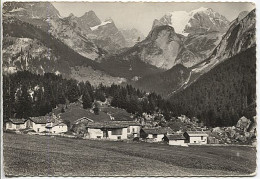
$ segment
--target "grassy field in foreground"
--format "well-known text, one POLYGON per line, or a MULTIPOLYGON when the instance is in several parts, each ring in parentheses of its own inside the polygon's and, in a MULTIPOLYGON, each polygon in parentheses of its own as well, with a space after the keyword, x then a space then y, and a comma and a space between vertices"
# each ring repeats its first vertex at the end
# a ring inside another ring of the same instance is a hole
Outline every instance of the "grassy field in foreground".
POLYGON ((5 175, 10 176, 16 176, 20 175, 27 176, 130 176, 178 176, 201 175, 249 175, 255 172, 256 164, 256 149, 251 147, 241 146, 192 146, 188 147, 170 146, 161 144, 139 143, 116 142, 110 141, 100 141, 54 137, 21 135, 8 133, 4 133, 4 167, 5 175))

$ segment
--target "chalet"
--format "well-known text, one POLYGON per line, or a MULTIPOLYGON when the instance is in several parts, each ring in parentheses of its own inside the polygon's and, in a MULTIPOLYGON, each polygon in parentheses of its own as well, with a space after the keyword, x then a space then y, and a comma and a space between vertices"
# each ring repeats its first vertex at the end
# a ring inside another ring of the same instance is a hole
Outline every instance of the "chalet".
POLYGON ((45 127, 47 132, 52 133, 63 133, 68 131, 68 128, 66 124, 60 121, 56 121, 58 122, 51 123, 47 123, 45 127))
POLYGON ((62 122, 62 121, 50 116, 41 116, 37 117, 31 117, 30 119, 31 123, 30 125, 32 129, 36 132, 41 132, 58 133, 63 133, 68 131, 68 128, 66 124, 62 122))
POLYGON ((113 121, 113 123, 116 123, 127 125, 127 134, 128 138, 139 137, 140 137, 141 124, 137 122, 133 121, 113 121))
POLYGON ((188 131, 186 132, 182 135, 186 138, 186 142, 192 144, 207 144, 207 140, 208 134, 202 131, 188 131))
POLYGON ((174 134, 172 135, 167 135, 166 137, 169 145, 178 145, 183 146, 185 145, 185 141, 186 139, 183 135, 179 134, 174 134))
POLYGON ((38 117, 32 117, 30 118, 31 122, 31 128, 36 132, 43 132, 47 131, 46 127, 47 123, 49 125, 52 125, 50 124, 55 122, 55 121, 52 117, 48 116, 40 116, 38 117))
POLYGON ((24 118, 20 119, 17 119, 11 118, 7 121, 9 122, 6 122, 6 129, 9 130, 17 130, 24 129, 29 127, 28 124, 29 120, 28 122, 28 119, 22 119, 24 118))
POLYGON ((140 133, 140 137, 144 139, 153 140, 154 142, 158 142, 163 141, 164 136, 166 136, 174 133, 172 129, 169 127, 157 127, 155 128, 145 128, 141 129, 140 133))
POLYGON ((127 124, 111 121, 109 122, 104 122, 100 123, 96 122, 91 123, 93 122, 87 124, 87 134, 86 138, 95 139, 103 139, 118 140, 122 140, 127 139, 127 130, 128 126, 127 124))

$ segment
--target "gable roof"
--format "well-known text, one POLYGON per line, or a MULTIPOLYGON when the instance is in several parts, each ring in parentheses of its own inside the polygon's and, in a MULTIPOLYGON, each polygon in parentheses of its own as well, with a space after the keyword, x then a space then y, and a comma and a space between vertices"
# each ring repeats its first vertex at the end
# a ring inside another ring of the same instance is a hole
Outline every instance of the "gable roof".
POLYGON ((89 122, 87 125, 88 128, 100 128, 98 129, 105 128, 125 128, 131 126, 141 126, 141 124, 137 122, 133 121, 107 121, 105 122, 89 122))
POLYGON ((112 121, 113 123, 124 124, 130 126, 140 126, 142 125, 138 122, 134 121, 112 121))
POLYGON ((16 118, 9 118, 9 121, 13 123, 14 124, 23 124, 29 119, 23 119, 25 118, 20 119, 16 118))
POLYGON ((182 135, 178 134, 175 134, 171 135, 167 135, 167 138, 170 140, 185 140, 186 138, 182 135))
POLYGON ((192 137, 203 136, 208 136, 208 134, 202 131, 186 131, 187 134, 192 137))
POLYGON ((163 134, 170 133, 171 134, 175 132, 169 127, 158 127, 156 128, 144 128, 142 129, 145 133, 150 134, 163 134))
POLYGON ((38 124, 44 124, 52 122, 54 122, 54 119, 50 116, 41 116, 37 117, 30 117, 30 120, 35 123, 38 124))
POLYGON ((112 122, 101 122, 103 123, 99 122, 91 122, 87 124, 87 127, 90 128, 102 129, 103 128, 109 129, 110 127, 110 129, 115 128, 115 129, 118 128, 127 128, 128 126, 127 124, 117 123, 119 122, 114 122, 110 121, 112 122))
POLYGON ((95 122, 93 120, 87 117, 83 117, 81 118, 80 118, 73 122, 75 124, 77 124, 81 122, 95 122))
POLYGON ((57 122, 53 124, 53 127, 58 126, 67 126, 65 123, 61 122, 57 122))

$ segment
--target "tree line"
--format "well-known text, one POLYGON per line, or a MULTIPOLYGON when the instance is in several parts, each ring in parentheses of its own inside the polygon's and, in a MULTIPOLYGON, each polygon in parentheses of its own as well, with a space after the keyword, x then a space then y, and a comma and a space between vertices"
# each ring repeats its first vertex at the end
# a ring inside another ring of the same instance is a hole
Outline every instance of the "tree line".
MULTIPOLYGON (((42 116, 49 113, 60 104, 64 105, 75 102, 82 102, 83 109, 95 108, 95 100, 104 102, 109 99, 112 106, 125 109, 130 113, 140 116, 144 112, 148 113, 161 112, 168 116, 171 110, 170 108, 170 104, 164 100, 161 96, 154 93, 146 93, 135 88, 130 85, 122 86, 114 84, 108 87, 101 84, 97 87, 93 87, 89 82, 79 82, 73 79, 68 79, 64 78, 60 75, 56 75, 52 73, 45 73, 44 75, 34 74, 28 71, 19 71, 13 74, 3 75, 3 115, 4 119, 13 118, 27 118, 33 116, 42 116)), ((65 112, 63 108, 61 112, 65 112)))

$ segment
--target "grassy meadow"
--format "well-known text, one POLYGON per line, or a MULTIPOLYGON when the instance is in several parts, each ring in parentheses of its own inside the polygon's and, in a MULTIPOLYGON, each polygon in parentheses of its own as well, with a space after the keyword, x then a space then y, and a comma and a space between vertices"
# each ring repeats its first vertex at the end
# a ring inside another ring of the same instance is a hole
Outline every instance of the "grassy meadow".
POLYGON ((255 172, 256 166, 256 148, 245 146, 192 146, 188 147, 172 146, 162 144, 150 143, 117 142, 113 141, 101 141, 65 138, 58 137, 22 135, 9 133, 4 133, 4 139, 3 143, 4 149, 4 171, 6 176, 86 176, 169 176, 212 175, 216 176, 231 175, 251 175, 255 172))

